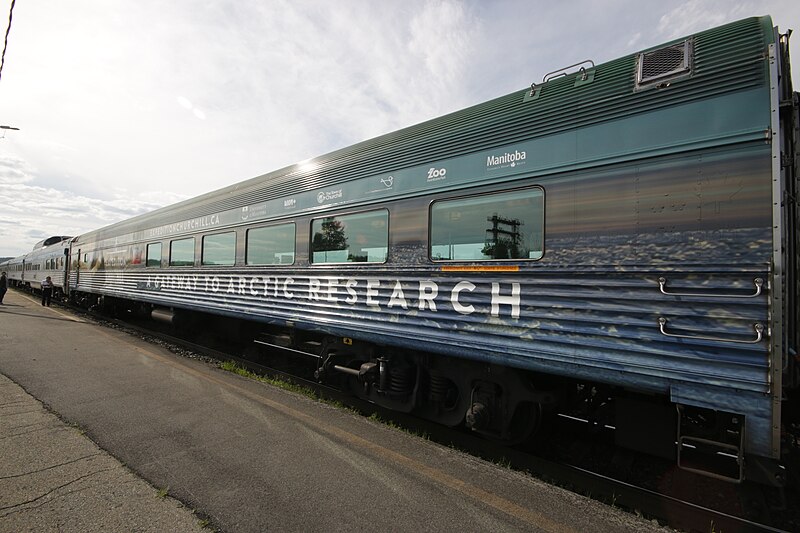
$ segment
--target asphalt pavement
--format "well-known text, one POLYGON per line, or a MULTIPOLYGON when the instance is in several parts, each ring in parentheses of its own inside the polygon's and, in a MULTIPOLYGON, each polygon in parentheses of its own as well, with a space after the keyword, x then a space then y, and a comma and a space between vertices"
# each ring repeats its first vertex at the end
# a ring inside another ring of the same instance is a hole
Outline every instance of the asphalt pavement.
POLYGON ((0 489, 0 531, 19 532, 101 531, 106 532, 204 532, 202 519, 162 490, 154 488, 87 438, 79 428, 65 423, 7 377, 0 375, 0 489))

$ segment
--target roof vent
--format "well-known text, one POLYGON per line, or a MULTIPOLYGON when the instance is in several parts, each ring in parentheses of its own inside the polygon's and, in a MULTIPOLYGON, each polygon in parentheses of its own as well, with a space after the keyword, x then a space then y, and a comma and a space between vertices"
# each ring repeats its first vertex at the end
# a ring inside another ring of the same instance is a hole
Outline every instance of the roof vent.
POLYGON ((647 52, 639 53, 637 60, 637 88, 692 73, 691 72, 692 40, 687 40, 680 43, 647 52))

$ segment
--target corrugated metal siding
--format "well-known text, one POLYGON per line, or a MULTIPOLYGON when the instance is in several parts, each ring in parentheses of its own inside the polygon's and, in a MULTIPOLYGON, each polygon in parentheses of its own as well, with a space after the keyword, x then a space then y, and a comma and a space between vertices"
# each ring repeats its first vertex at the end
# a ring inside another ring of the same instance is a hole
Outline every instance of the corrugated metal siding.
POLYGON ((574 76, 557 78, 544 85, 540 97, 534 101, 523 103, 527 89, 429 121, 360 143, 314 159, 315 170, 309 172, 289 167, 96 231, 91 237, 101 239, 108 235, 131 232, 145 216, 151 226, 204 215, 370 176, 552 134, 670 106, 763 85, 766 75, 764 51, 771 34, 766 31, 771 25, 768 19, 751 18, 698 34, 694 38, 694 71, 691 77, 675 81, 668 90, 649 89, 634 91, 636 54, 597 66, 594 81, 574 88, 574 76))
MULTIPOLYGON (((716 386, 732 390, 766 393, 768 363, 764 355, 765 341, 755 344, 731 342, 754 339, 753 323, 768 324, 767 293, 752 299, 731 300, 717 296, 724 287, 730 292, 730 279, 709 274, 703 282, 706 295, 678 298, 659 293, 656 274, 547 273, 494 276, 489 274, 434 275, 429 271, 401 275, 381 267, 343 276, 297 274, 294 270, 271 271, 268 276, 244 270, 185 270, 177 274, 149 277, 164 285, 156 292, 141 289, 149 281, 145 273, 81 273, 82 288, 135 300, 156 300, 161 305, 185 307, 273 321, 300 321, 371 342, 473 358, 479 355, 494 362, 546 372, 555 372, 603 382, 620 382, 665 394, 670 384, 681 382, 716 386), (520 284, 520 318, 512 318, 510 306, 501 304, 496 315, 491 314, 492 283, 500 284, 502 294, 509 295, 512 282, 520 284), (420 279, 437 282, 439 289, 435 310, 420 310, 417 298, 420 279), (451 291, 459 280, 471 280, 476 289, 459 294, 460 304, 475 306, 472 314, 457 313, 451 301, 451 291), (667 337, 660 333, 657 319, 662 316, 670 320, 669 328, 691 335, 721 337, 721 341, 667 337), (366 279, 380 280, 374 305, 367 305, 366 279), (402 287, 407 310, 398 304, 388 306, 396 283, 402 287), (344 303, 351 294, 343 286, 347 279, 357 280, 355 304, 344 303), (293 297, 285 297, 283 282, 290 277, 293 281, 288 287, 293 297), (210 290, 208 279, 216 278, 217 290, 210 290), (329 279, 335 279, 337 284, 330 290, 329 279), (319 287, 313 297, 311 287, 319 287)), ((755 276, 767 277, 767 271, 738 276, 742 293, 753 288, 746 283, 755 276)))

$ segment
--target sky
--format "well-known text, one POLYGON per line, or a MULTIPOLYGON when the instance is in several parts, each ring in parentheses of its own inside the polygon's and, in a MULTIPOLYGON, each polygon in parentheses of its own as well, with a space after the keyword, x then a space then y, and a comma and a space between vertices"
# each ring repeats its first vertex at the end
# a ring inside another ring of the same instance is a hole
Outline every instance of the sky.
MULTIPOLYGON (((795 0, 734 1, 730 0, 583 0, 552 2, 541 0, 208 0, 18 0, 15 5, 0 82, 0 123, 20 130, 0 130, 0 257, 18 256, 32 249, 36 242, 51 235, 75 235, 255 177, 352 144, 529 87, 551 71, 589 59, 598 64, 699 31, 750 16, 770 15, 783 32, 791 28, 799 31, 791 42, 795 90, 800 89, 800 3, 795 0)), ((11 0, 0 0, 0 32, 5 33, 11 0)))

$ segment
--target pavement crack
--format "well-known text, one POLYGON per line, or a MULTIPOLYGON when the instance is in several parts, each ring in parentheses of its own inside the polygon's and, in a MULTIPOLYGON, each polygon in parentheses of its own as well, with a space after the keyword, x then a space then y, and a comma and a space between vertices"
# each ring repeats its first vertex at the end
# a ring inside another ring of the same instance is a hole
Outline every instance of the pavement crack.
POLYGON ((15 400, 0 404, 0 409, 4 409, 21 405, 25 405, 29 403, 23 399, 19 400, 15 400))
POLYGON ((15 427, 14 429, 18 429, 28 427, 41 426, 37 428, 10 434, 2 437, 0 437, 0 441, 8 439, 12 439, 20 436, 29 435, 33 433, 44 431, 53 430, 60 431, 60 428, 55 428, 51 425, 31 424, 31 425, 15 427))
POLYGON ((64 466, 75 463, 82 460, 102 455, 102 452, 96 452, 98 453, 91 454, 84 456, 68 461, 61 463, 56 464, 43 468, 22 473, 5 476, 0 476, 0 480, 12 479, 25 476, 43 472, 56 468, 64 466))
MULTIPOLYGON (((4 416, 13 416, 29 414, 37 414, 42 412, 41 409, 36 408, 36 409, 27 410, 23 411, 18 411, 10 413, 5 413, 4 416)), ((0 409, 3 409, 3 406, 0 406, 0 409)))
MULTIPOLYGON (((37 502, 59 490, 97 474, 117 469, 120 466, 115 466, 113 467, 99 470, 81 476, 68 482, 58 486, 34 498, 10 506, 0 507, 0 518, 25 510, 24 507, 37 502)), ((40 504, 43 505, 44 501, 40 504)))

